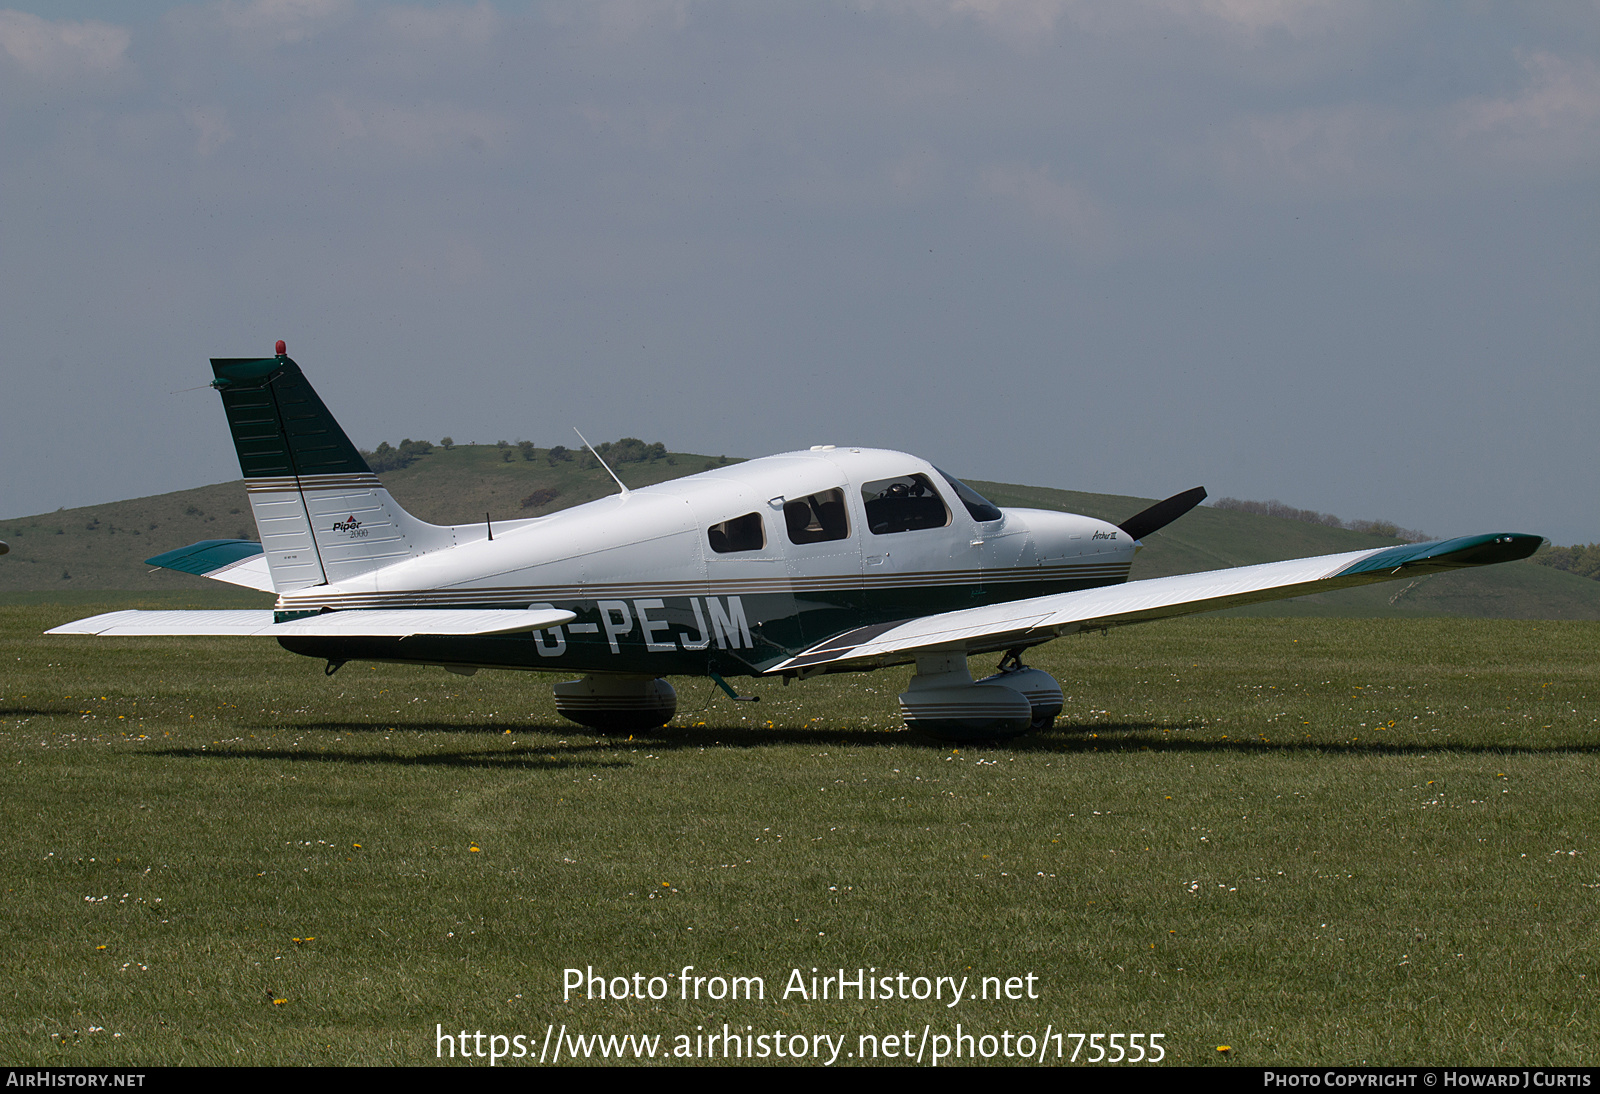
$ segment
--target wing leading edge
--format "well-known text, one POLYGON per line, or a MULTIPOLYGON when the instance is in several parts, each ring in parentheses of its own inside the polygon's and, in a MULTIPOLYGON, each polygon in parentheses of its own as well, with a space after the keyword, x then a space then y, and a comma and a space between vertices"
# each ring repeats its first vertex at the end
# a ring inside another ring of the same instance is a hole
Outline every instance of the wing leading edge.
POLYGON ((1539 548, 1543 537, 1517 533, 1497 533, 1151 579, 944 613, 845 632, 766 669, 770 673, 818 668, 864 668, 910 661, 918 651, 949 650, 971 654, 1034 645, 1072 633, 1234 607, 1447 570, 1492 564, 1526 558, 1539 548))
POLYGON ((126 610, 99 615, 54 628, 46 634, 81 634, 116 637, 143 636, 387 637, 404 638, 419 635, 487 635, 517 633, 562 625, 577 618, 573 612, 556 609, 440 609, 352 610, 324 613, 277 623, 272 609, 252 610, 164 611, 126 610))

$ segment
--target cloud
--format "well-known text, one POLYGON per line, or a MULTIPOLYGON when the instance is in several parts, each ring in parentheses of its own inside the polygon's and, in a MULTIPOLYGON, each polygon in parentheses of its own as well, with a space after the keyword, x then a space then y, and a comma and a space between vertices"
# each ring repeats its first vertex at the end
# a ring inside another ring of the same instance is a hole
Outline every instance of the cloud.
POLYGON ((1306 38, 1322 32, 1335 22, 1365 18, 1364 5, 1351 3, 1347 0, 1216 0, 1201 0, 1197 3, 1186 0, 1162 0, 1154 7, 1177 19, 1192 22, 1204 20, 1255 37, 1270 31, 1284 32, 1294 38, 1306 38))
POLYGON ((96 21, 74 22, 53 22, 28 13, 0 9, 0 48, 20 70, 31 76, 52 82, 115 74, 126 64, 125 55, 131 40, 131 33, 127 28, 96 21))
POLYGON ((1268 32, 1284 33, 1296 39, 1318 35, 1334 25, 1364 18, 1366 5, 1344 0, 1109 0, 858 0, 861 10, 917 16, 937 26, 972 21, 1015 48, 1028 49, 1054 37, 1059 23, 1068 22, 1078 30, 1147 33, 1158 27, 1183 27, 1206 34, 1220 30, 1233 37, 1242 36, 1256 43, 1268 32))
POLYGON ((221 31, 243 47, 262 47, 288 44, 304 41, 341 22, 354 13, 355 7, 351 0, 218 0, 201 8, 174 10, 169 16, 175 25, 186 29, 221 31))
POLYGON ((196 145, 197 154, 203 158, 211 155, 236 135, 228 123, 226 110, 220 106, 190 108, 185 111, 185 117, 197 132, 196 145))
POLYGON ((1438 187, 1441 171, 1460 178, 1501 179, 1508 174, 1523 178, 1594 165, 1594 149, 1600 146, 1600 71, 1591 59, 1567 60, 1546 52, 1531 52, 1517 57, 1527 79, 1505 95, 1465 97, 1427 105, 1408 105, 1358 100, 1327 106, 1243 116, 1211 152, 1222 176, 1238 188, 1272 190, 1287 185, 1298 198, 1314 194, 1349 199, 1376 193, 1421 192, 1438 187))
POLYGON ((627 37, 660 29, 681 30, 688 24, 691 4, 688 0, 555 0, 541 8, 543 18, 552 25, 571 28, 594 28, 604 36, 627 37))
POLYGON ((936 26, 969 21, 974 22, 1014 47, 1027 48, 1052 35, 1058 20, 1073 4, 1068 0, 860 0, 859 7, 865 12, 882 11, 895 15, 908 15, 918 17, 936 26))
POLYGON ((412 159, 436 159, 454 151, 500 151, 507 145, 513 128, 509 120, 492 114, 436 103, 407 107, 380 101, 363 102, 336 95, 326 98, 326 108, 320 120, 325 140, 341 147, 352 145, 378 146, 412 159))
POLYGON ((482 47, 490 42, 500 27, 500 18, 494 7, 485 0, 471 6, 416 7, 412 6, 384 9, 381 14, 382 24, 392 36, 412 45, 429 47, 446 44, 482 47))
POLYGON ((987 166, 980 174, 981 186, 988 194, 1020 210, 1029 218, 1065 236, 1093 257, 1107 257, 1116 243, 1117 231, 1112 215, 1102 204, 1081 188, 1054 178, 1046 168, 1017 164, 987 166))
POLYGON ((1416 135, 1402 114, 1360 102, 1274 114, 1260 114, 1241 119, 1233 147, 1221 151, 1223 170, 1236 183, 1252 186, 1262 183, 1288 183, 1299 195, 1313 192, 1351 197, 1394 175, 1400 165, 1396 161, 1411 142, 1400 138, 1416 135))
POLYGON ((1510 95, 1469 99, 1458 105, 1457 136, 1472 145, 1483 145, 1491 156, 1515 162, 1593 163, 1595 147, 1600 147, 1600 71, 1592 59, 1568 60, 1547 52, 1524 52, 1517 57, 1528 76, 1528 83, 1510 95))

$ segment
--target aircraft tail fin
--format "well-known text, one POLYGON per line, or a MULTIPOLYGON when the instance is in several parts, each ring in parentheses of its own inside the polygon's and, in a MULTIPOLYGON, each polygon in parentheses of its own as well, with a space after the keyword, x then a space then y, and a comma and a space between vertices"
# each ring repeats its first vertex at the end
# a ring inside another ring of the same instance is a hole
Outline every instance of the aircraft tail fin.
POLYGON ((243 473, 272 582, 279 593, 346 579, 454 543, 454 530, 425 523, 410 515, 393 500, 279 341, 277 356, 260 359, 212 359, 211 363, 243 473))

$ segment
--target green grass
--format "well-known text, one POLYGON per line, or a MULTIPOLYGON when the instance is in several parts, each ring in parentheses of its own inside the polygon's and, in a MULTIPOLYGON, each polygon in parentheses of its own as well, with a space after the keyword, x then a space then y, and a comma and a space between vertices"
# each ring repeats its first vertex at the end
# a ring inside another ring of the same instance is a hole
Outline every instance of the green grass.
POLYGON ((1168 1063, 1214 1063, 1220 1043, 1244 1064, 1583 1064, 1591 1060, 1600 946, 1592 926, 1600 879, 1594 794, 1600 626, 1492 621, 1187 620, 1056 642, 1032 659, 1062 680, 1070 699, 1059 729, 1003 748, 954 751, 899 731, 894 702, 906 670, 792 685, 751 684, 760 704, 730 704, 705 681, 679 680, 680 717, 657 736, 601 739, 555 716, 546 676, 350 664, 336 676, 261 641, 43 638, 45 627, 116 604, 0 608, 0 759, 8 989, 0 997, 0 1041, 11 1064, 430 1063, 436 1026, 543 1038, 547 1022, 581 1033, 694 1034, 695 1026, 857 1035, 902 1030, 1164 1032, 1168 1063), (806 1001, 777 998, 792 968, 1038 978, 1039 999, 995 1002, 806 1001), (674 977, 687 964, 701 973, 765 977, 765 1002, 679 1001, 658 1002, 561 1000, 564 968, 674 977))

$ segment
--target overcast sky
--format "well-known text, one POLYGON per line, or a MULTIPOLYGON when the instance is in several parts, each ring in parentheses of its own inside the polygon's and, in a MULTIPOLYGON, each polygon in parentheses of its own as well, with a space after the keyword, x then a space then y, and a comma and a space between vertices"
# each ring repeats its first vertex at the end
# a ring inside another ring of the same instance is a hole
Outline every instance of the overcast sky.
POLYGON ((1190 486, 1448 534, 1508 530, 1542 533, 1559 543, 1600 541, 1600 4, 1209 0, 878 0, 739 3, 617 1, 395 5, 324 0, 250 0, 168 5, 57 0, 0 10, 0 457, 0 518, 149 494, 238 477, 206 357, 267 355, 280 337, 360 446, 409 437, 572 444, 574 423, 595 440, 632 435, 679 450, 749 456, 823 443, 903 448, 965 476, 1161 498, 1190 486))

